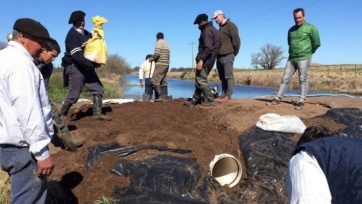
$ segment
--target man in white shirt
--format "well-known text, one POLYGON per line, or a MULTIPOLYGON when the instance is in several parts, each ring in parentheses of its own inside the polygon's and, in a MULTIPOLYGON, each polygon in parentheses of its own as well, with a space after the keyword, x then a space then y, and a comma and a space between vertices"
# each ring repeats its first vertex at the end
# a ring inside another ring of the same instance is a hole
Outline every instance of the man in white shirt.
MULTIPOLYGON (((153 61, 153 55, 151 54, 147 54, 145 62, 140 66, 139 73, 139 77, 140 85, 143 89, 143 85, 145 88, 145 95, 149 96, 148 97, 148 101, 147 101, 148 103, 150 99, 152 99, 154 88, 151 81, 155 66, 155 64, 153 61), (143 78, 145 78, 145 86, 143 83, 143 78)), ((156 98, 157 100, 157 97, 156 98)))
POLYGON ((12 204, 37 203, 45 203, 47 188, 47 178, 53 171, 54 164, 49 152, 48 147, 54 133, 53 128, 51 110, 43 79, 40 72, 33 62, 34 57, 38 56, 42 48, 50 37, 46 28, 38 22, 29 18, 22 18, 15 21, 13 28, 17 34, 13 36, 13 40, 9 42, 7 47, 0 52, 0 63, 1 65, 0 74, 0 159, 1 169, 5 171, 10 175, 11 181, 11 194, 12 204))
POLYGON ((346 203, 362 203, 362 157, 360 156, 362 152, 362 139, 353 137, 338 137, 338 133, 333 133, 323 126, 316 126, 307 128, 299 141, 294 155, 289 163, 286 178, 286 183, 288 191, 289 203, 294 204, 305 204, 346 203))

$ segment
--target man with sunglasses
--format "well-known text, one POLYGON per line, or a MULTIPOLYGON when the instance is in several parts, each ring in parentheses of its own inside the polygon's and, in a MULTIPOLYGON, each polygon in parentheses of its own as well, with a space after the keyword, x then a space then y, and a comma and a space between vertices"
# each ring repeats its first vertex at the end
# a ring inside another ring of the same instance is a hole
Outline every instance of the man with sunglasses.
POLYGON ((4 49, 0 51, 0 62, 1 66, 0 73, 0 167, 9 174, 11 182, 11 204, 36 203, 45 203, 47 191, 47 178, 53 171, 54 165, 48 147, 54 132, 53 127, 51 110, 43 79, 40 72, 33 62, 33 59, 39 56, 41 49, 50 38, 48 31, 41 23, 29 18, 22 18, 16 20, 13 27, 14 31, 13 36, 13 40, 9 41, 8 46, 4 49))

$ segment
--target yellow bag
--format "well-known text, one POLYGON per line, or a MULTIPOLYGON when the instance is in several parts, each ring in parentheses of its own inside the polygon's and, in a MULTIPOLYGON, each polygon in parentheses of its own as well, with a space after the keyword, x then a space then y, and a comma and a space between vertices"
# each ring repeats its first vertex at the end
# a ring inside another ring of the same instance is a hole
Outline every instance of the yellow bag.
POLYGON ((92 29, 92 38, 87 41, 85 47, 84 54, 85 58, 86 58, 91 61, 100 64, 105 65, 107 60, 108 54, 108 52, 104 36, 105 36, 103 28, 103 24, 109 22, 103 17, 101 17, 97 15, 97 16, 93 17, 92 20, 95 27, 95 28, 92 29))

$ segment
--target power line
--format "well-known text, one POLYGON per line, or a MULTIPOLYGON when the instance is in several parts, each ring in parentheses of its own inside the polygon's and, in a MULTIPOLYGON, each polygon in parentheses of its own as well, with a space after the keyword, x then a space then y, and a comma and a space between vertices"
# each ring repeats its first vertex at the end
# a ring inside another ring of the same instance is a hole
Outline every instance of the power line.
POLYGON ((196 43, 194 42, 188 44, 191 44, 191 48, 192 58, 191 56, 192 62, 192 70, 194 70, 194 52, 193 45, 196 43))
MULTIPOLYGON (((265 20, 262 19, 262 22, 254 23, 249 23, 253 21, 252 20, 245 24, 241 24, 240 27, 242 27, 244 29, 249 29, 263 24, 268 23, 272 21, 276 20, 281 17, 292 14, 291 13, 291 11, 288 11, 288 14, 287 12, 283 12, 282 14, 271 16, 273 17, 269 17, 265 20)), ((300 7, 307 8, 312 5, 318 3, 320 3, 320 0, 318 0, 300 7)), ((267 13, 263 12, 264 14, 257 16, 263 17, 267 15, 265 14, 267 13)), ((251 19, 254 17, 251 17, 247 19, 251 19)), ((270 9, 269 10, 276 8, 274 7, 270 9)), ((256 19, 258 18, 253 18, 256 19)), ((280 8, 282 8, 281 6, 280 8)), ((272 11, 271 13, 273 13, 272 11)))

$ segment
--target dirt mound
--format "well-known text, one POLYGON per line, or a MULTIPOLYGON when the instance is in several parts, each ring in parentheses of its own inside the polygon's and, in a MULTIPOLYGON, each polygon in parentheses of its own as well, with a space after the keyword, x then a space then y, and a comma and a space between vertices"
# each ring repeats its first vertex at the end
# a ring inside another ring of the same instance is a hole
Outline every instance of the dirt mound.
MULTIPOLYGON (((115 186, 123 187, 128 186, 130 182, 128 178, 112 174, 108 172, 119 159, 110 155, 103 155, 90 170, 86 168, 88 153, 88 148, 101 144, 116 143, 122 146, 141 146, 146 145, 165 146, 169 148, 192 150, 190 154, 183 154, 182 157, 195 159, 205 173, 209 172, 209 165, 215 155, 225 153, 232 154, 241 161, 243 168, 243 177, 240 184, 247 180, 248 176, 245 170, 245 162, 239 146, 239 136, 246 130, 255 125, 261 115, 268 113, 277 113, 281 115, 295 115, 302 119, 306 126, 321 124, 338 130, 345 126, 328 120, 313 117, 323 114, 331 108, 325 105, 332 102, 344 107, 353 107, 362 108, 361 99, 329 97, 321 97, 317 98, 309 98, 303 110, 299 111, 294 110, 287 97, 279 106, 267 106, 264 99, 233 100, 229 102, 206 108, 197 106, 193 110, 184 106, 182 100, 177 100, 160 103, 148 103, 136 102, 121 104, 109 104, 104 106, 103 111, 106 115, 112 117, 113 121, 96 121, 92 119, 92 105, 85 103, 78 103, 72 107, 67 119, 69 128, 75 136, 87 137, 87 143, 75 153, 64 150, 56 142, 50 146, 55 163, 55 170, 49 179, 54 189, 62 189, 64 193, 60 197, 66 198, 67 203, 81 203, 95 201, 104 195, 110 198, 115 186)), ((155 149, 145 149, 121 158, 132 161, 139 161, 157 156, 161 154, 180 155, 172 152, 162 152, 155 149)), ((232 188, 223 187, 228 194, 237 193, 240 188, 239 184, 232 188)), ((57 193, 50 192, 52 197, 56 197, 57 193)), ((299 135, 295 135, 294 139, 298 139, 299 135)))

